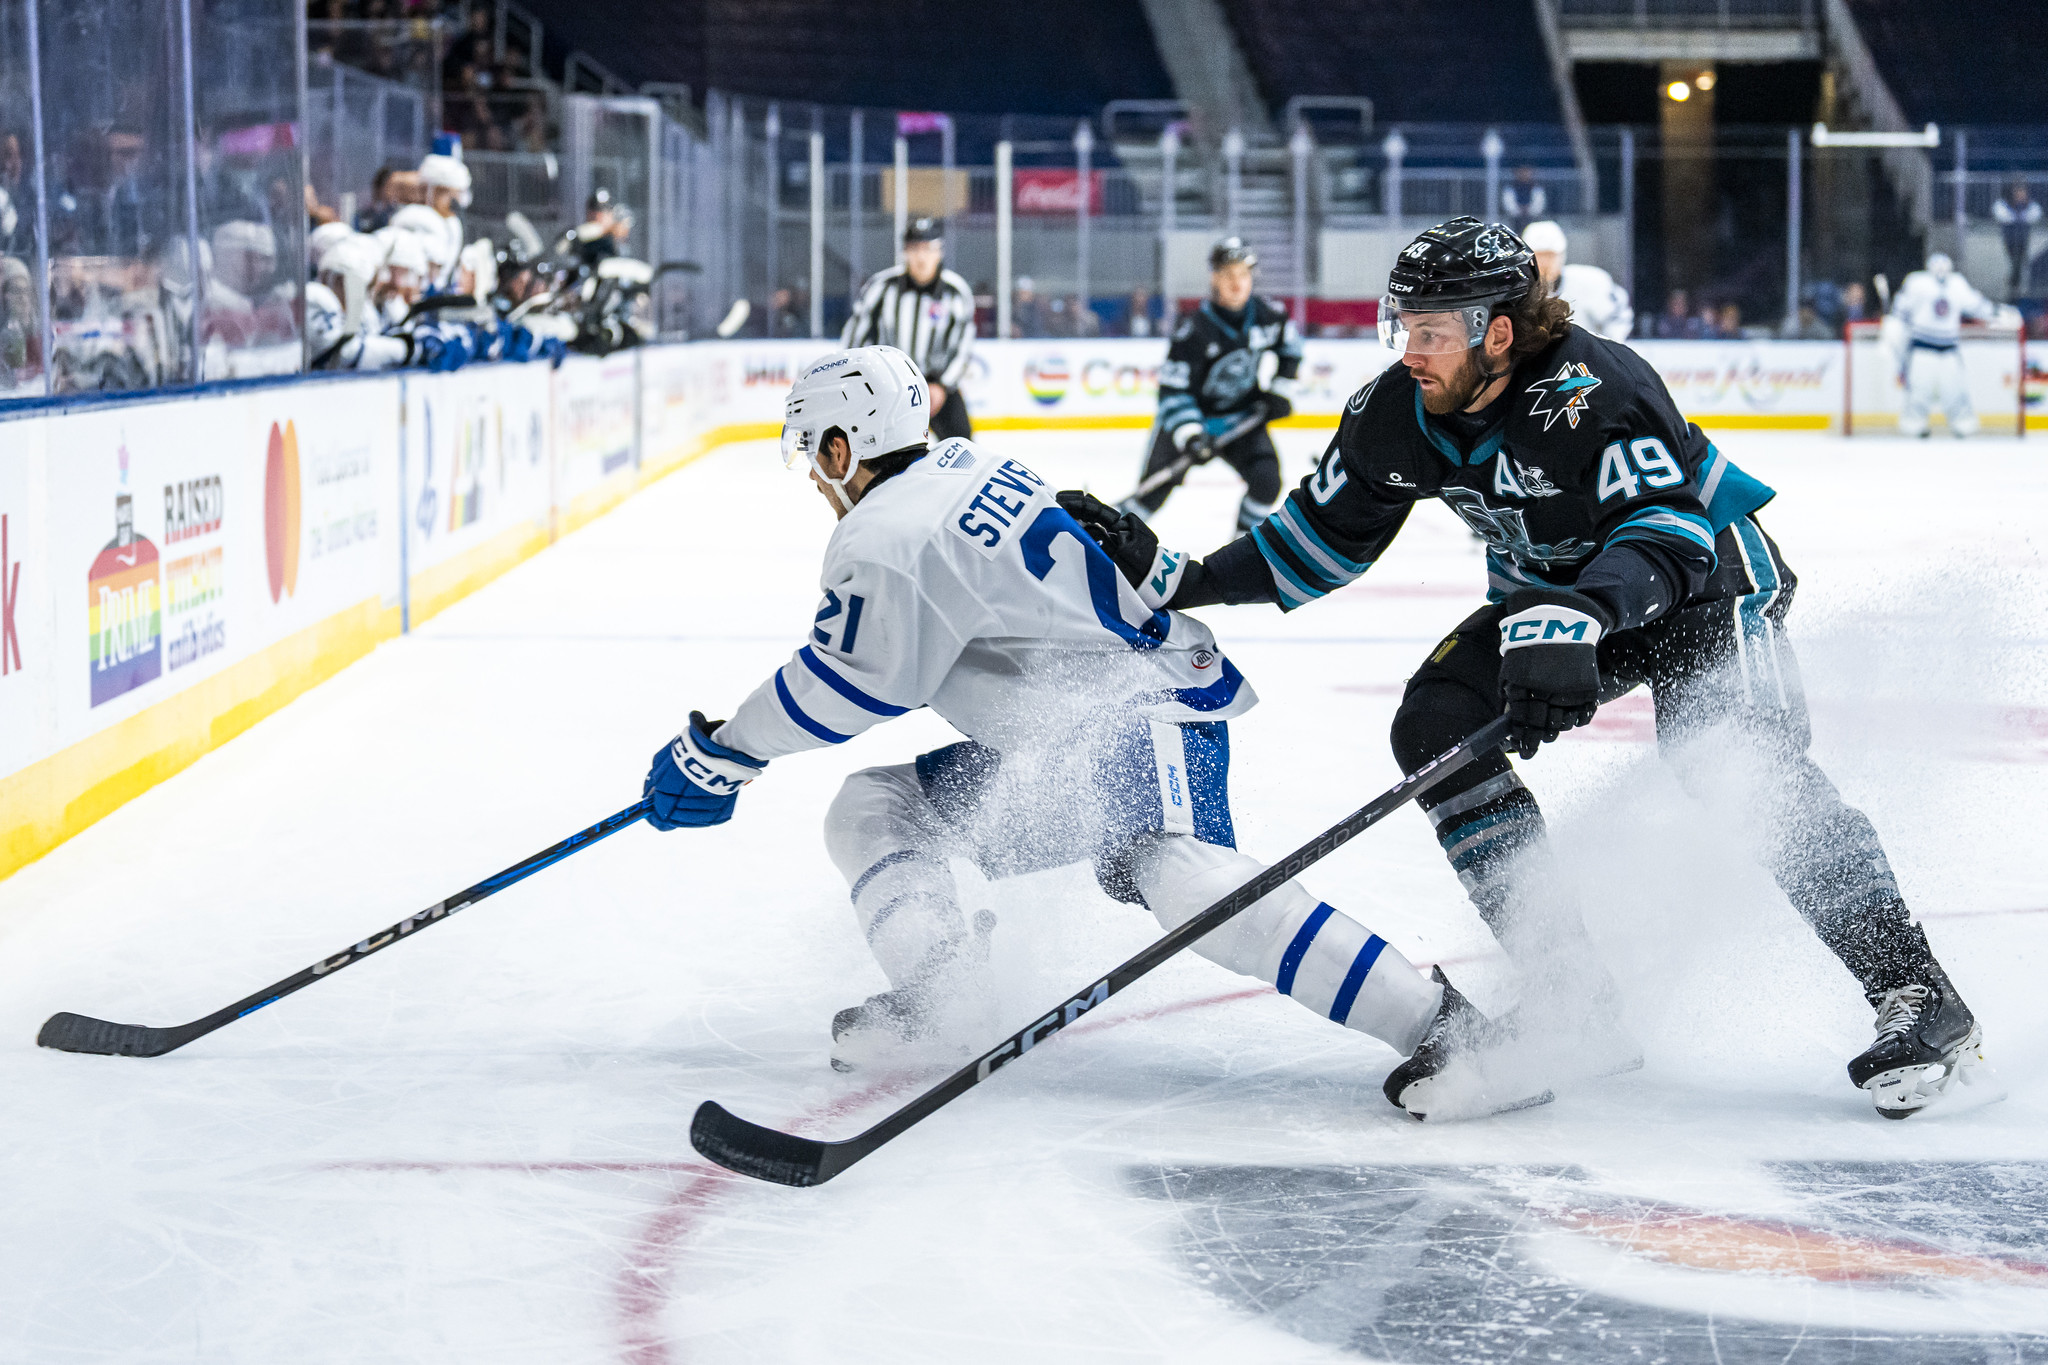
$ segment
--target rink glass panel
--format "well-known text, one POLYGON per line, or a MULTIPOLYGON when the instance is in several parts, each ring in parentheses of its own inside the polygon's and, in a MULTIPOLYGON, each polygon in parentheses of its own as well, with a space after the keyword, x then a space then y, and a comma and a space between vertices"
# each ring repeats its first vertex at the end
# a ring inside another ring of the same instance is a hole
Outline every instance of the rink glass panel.
POLYGON ((201 322, 202 378, 209 380, 293 372, 301 368, 300 309, 306 223, 297 68, 299 44, 296 11, 287 0, 215 0, 192 6, 198 232, 213 269, 201 322))
POLYGON ((42 107, 49 242, 49 302, 52 336, 51 389, 57 393, 139 389, 189 382, 196 376, 192 348, 195 291, 187 196, 189 147, 183 125, 184 84, 179 7, 140 0, 99 0, 60 4, 44 0, 39 9, 42 107))
POLYGON ((46 390, 43 360, 42 269, 38 251, 38 223, 28 0, 0 0, 0 399, 38 396, 46 390))

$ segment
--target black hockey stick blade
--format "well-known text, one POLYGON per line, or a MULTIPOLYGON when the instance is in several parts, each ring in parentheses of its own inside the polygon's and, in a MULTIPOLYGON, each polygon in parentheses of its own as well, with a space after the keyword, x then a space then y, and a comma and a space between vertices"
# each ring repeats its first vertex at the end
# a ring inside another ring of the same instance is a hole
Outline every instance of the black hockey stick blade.
POLYGON ((1508 721, 1500 716, 1258 875, 939 1084, 852 1138, 834 1141, 803 1138, 741 1119, 711 1100, 701 1104, 691 1124, 691 1143, 701 1155, 744 1176, 801 1188, 823 1184, 1020 1057, 1171 958, 1279 888, 1305 869, 1409 801, 1507 741, 1508 721))
POLYGON ((788 1134, 741 1119, 712 1100, 701 1103, 691 1123, 690 1140, 697 1151, 722 1166, 755 1179, 801 1188, 822 1184, 851 1162, 835 1159, 835 1144, 788 1134))
POLYGON ((37 1033, 40 1047, 85 1054, 142 1057, 161 1056, 269 1005, 526 878, 646 817, 652 804, 645 799, 476 884, 336 954, 198 1020, 168 1028, 116 1023, 69 1012, 52 1015, 37 1033))
POLYGON ((146 1057, 161 1056, 196 1037, 184 1028, 165 1028, 117 1023, 68 1012, 59 1012, 47 1020, 37 1035, 37 1045, 50 1049, 89 1054, 146 1057))

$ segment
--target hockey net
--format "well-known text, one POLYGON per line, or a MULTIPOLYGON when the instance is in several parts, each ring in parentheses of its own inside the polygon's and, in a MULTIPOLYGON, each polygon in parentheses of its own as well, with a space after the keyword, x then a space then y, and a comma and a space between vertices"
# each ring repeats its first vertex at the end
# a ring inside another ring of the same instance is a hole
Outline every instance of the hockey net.
MULTIPOLYGON (((2026 383, 2026 343, 2023 331, 1964 324, 1958 349, 1981 435, 2011 437, 2019 432, 2031 396, 2036 429, 2043 423, 2039 374, 2026 383)), ((1844 432, 1849 435, 1896 434, 1905 391, 1901 378, 1899 355, 1882 335, 1880 322, 1852 322, 1845 327, 1844 432)), ((1937 406, 1930 417, 1931 430, 1946 435, 1948 422, 1937 406)), ((2033 364, 2040 368, 2043 348, 2036 342, 2033 364)))

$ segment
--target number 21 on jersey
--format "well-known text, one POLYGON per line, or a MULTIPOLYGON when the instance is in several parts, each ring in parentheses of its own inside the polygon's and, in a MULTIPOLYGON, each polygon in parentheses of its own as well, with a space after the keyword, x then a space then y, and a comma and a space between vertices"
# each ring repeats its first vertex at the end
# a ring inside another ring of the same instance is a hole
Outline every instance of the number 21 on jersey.
POLYGON ((1618 493, 1625 499, 1636 497, 1646 488, 1653 491, 1674 487, 1684 482, 1684 474, 1678 463, 1659 439, 1652 437, 1634 439, 1626 447, 1619 441, 1610 444, 1602 452, 1598 473, 1597 492, 1599 501, 1605 502, 1618 493))
POLYGON ((835 648, 827 625, 844 615, 843 623, 839 626, 840 636, 836 651, 850 656, 854 651, 865 601, 862 596, 853 593, 843 604, 837 593, 828 589, 825 602, 814 619, 813 638, 818 645, 828 648, 835 648))

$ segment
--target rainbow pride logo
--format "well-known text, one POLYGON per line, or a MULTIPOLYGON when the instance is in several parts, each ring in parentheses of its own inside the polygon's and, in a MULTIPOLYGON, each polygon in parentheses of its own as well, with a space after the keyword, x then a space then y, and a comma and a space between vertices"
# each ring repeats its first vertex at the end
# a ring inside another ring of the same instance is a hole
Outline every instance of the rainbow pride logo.
POLYGON ((91 706, 97 706, 159 677, 162 670, 161 632, 162 612, 158 550, 148 539, 134 533, 132 500, 125 490, 116 496, 116 534, 97 556, 90 569, 88 616, 91 706))
POLYGON ((1062 356, 1050 355, 1028 361, 1024 368, 1024 382, 1028 393, 1039 404, 1049 406, 1059 403, 1065 395, 1071 382, 1071 374, 1068 365, 1062 356))

